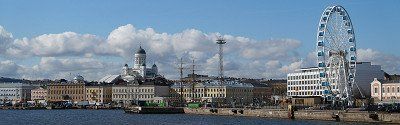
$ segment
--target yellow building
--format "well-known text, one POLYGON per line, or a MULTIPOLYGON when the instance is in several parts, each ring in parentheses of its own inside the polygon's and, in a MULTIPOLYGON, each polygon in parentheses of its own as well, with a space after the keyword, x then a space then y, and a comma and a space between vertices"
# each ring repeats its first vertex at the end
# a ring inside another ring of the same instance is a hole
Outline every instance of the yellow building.
POLYGON ((184 102, 196 102, 217 103, 221 106, 232 106, 233 104, 238 105, 247 105, 251 103, 253 99, 253 85, 246 83, 241 83, 234 81, 227 81, 222 85, 216 82, 204 82, 192 84, 186 84, 181 87, 179 83, 174 84, 171 88, 171 96, 176 98, 176 101, 179 101, 182 94, 184 102), (181 94, 181 89, 183 90, 181 94))
POLYGON ((47 99, 48 102, 67 101, 71 101, 75 103, 86 100, 86 94, 85 83, 83 80, 83 78, 74 78, 76 79, 72 82, 60 82, 50 83, 47 87, 48 94, 47 99))
POLYGON ((35 101, 38 100, 45 100, 47 97, 47 89, 45 89, 41 87, 40 87, 36 89, 32 89, 31 92, 31 100, 35 101))
POLYGON ((86 100, 90 102, 88 103, 95 104, 103 104, 110 103, 112 100, 112 86, 106 85, 94 85, 92 86, 86 86, 86 100))

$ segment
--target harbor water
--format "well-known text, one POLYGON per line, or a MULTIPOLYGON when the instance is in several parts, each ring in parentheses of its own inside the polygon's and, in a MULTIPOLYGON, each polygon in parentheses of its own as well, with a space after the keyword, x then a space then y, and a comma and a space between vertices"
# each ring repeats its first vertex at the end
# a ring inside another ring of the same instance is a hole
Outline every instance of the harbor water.
POLYGON ((0 118, 1 116, 0 124, 15 125, 39 125, 43 124, 60 125, 88 125, 92 124, 101 125, 244 125, 281 124, 306 125, 323 125, 327 124, 340 125, 369 124, 367 123, 343 122, 326 121, 306 120, 273 119, 256 117, 221 116, 211 115, 176 114, 127 114, 122 110, 81 110, 75 109, 77 110, 0 110, 0 118))

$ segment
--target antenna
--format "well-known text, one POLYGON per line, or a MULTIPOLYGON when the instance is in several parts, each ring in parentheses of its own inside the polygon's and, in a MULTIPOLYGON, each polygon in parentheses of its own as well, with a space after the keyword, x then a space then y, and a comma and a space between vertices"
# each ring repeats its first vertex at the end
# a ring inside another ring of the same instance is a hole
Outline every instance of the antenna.
MULTIPOLYGON (((220 36, 219 36, 216 41, 217 41, 216 43, 218 44, 219 48, 219 73, 220 83, 219 88, 220 86, 219 92, 219 96, 220 98, 223 97, 222 92, 222 86, 224 83, 223 64, 223 45, 227 43, 226 42, 224 38, 220 36)), ((219 102, 218 101, 218 106, 220 106, 219 102)))
POLYGON ((219 36, 217 40, 216 40, 219 47, 219 71, 220 83, 222 86, 223 82, 223 76, 224 78, 223 69, 224 71, 223 66, 223 45, 227 43, 226 42, 224 38, 220 36, 219 36))

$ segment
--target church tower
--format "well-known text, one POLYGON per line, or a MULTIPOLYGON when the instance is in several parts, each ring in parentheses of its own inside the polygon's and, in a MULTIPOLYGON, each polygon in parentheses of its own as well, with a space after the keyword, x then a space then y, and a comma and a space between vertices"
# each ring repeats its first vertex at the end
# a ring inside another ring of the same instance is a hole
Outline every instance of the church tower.
POLYGON ((134 60, 134 67, 132 68, 137 69, 141 69, 142 66, 146 66, 146 53, 144 49, 142 49, 141 45, 140 47, 136 52, 134 56, 135 57, 134 60))

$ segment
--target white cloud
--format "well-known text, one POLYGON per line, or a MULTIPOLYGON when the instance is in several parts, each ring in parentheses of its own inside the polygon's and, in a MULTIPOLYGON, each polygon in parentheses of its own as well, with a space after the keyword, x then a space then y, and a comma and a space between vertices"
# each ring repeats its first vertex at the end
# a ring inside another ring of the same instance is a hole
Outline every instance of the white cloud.
POLYGON ((4 54, 6 49, 8 48, 11 43, 13 39, 13 38, 12 34, 7 31, 1 26, 0 27, 0 54, 4 54))
MULTIPOLYGON (((2 49, 1 55, 11 57, 16 57, 31 58, 34 56, 41 59, 30 67, 20 65, 14 62, 2 62, 1 71, 6 71, 13 75, 26 78, 61 78, 69 76, 70 73, 83 75, 92 80, 96 80, 107 74, 119 73, 121 67, 123 63, 132 64, 133 55, 140 45, 147 51, 147 63, 151 63, 155 62, 158 66, 161 74, 169 78, 175 78, 179 77, 179 73, 177 69, 177 59, 183 57, 187 64, 190 63, 190 59, 195 58, 200 73, 212 75, 218 75, 218 47, 215 41, 219 33, 207 33, 194 29, 189 29, 173 34, 156 32, 153 28, 141 29, 137 29, 131 24, 118 27, 114 30, 105 38, 89 34, 80 34, 72 32, 66 32, 58 34, 46 34, 31 38, 13 39, 12 35, 0 27, 0 44, 6 45, 8 49, 2 49), (118 57, 122 57, 125 61, 116 63, 109 60, 95 58, 105 56, 118 57)), ((296 69, 315 65, 315 52, 310 52, 304 60, 300 59, 298 49, 301 45, 300 41, 293 39, 273 39, 261 41, 239 36, 223 35, 227 42, 224 46, 224 63, 226 76, 260 78, 285 78, 287 72, 292 72, 296 69)), ((389 55, 370 49, 359 49, 357 58, 361 61, 371 61, 374 63, 383 65, 384 69, 393 72, 398 72, 399 57, 389 55)))
POLYGON ((400 74, 400 57, 395 55, 387 54, 383 53, 379 51, 368 48, 369 49, 358 49, 357 51, 358 59, 357 59, 358 61, 371 62, 374 64, 381 65, 383 70, 388 73, 391 74, 400 74))
POLYGON ((20 75, 18 73, 18 72, 20 69, 20 65, 19 67, 16 63, 9 60, 4 60, 6 61, 0 61, 0 76, 12 77, 20 75))
MULTIPOLYGON (((94 35, 86 34, 79 34, 72 32, 66 32, 58 34, 45 34, 30 39, 28 38, 16 39, 9 45, 11 46, 7 51, 7 56, 16 57, 30 58, 30 56, 36 56, 41 58, 40 62, 31 69, 37 71, 45 71, 45 74, 59 74, 59 78, 67 72, 82 71, 98 70, 100 68, 108 69, 100 59, 96 61, 91 59, 97 56, 118 56, 123 58, 131 63, 134 54, 139 45, 146 49, 148 56, 148 63, 157 62, 161 74, 168 74, 169 77, 177 78, 178 74, 175 66, 178 58, 183 57, 186 62, 190 62, 189 60, 194 58, 202 71, 199 72, 212 75, 217 75, 218 71, 218 47, 215 41, 219 33, 204 33, 195 29, 189 29, 174 34, 160 33, 151 28, 143 29, 136 29, 132 24, 128 24, 111 31, 106 40, 94 35)), ((224 65, 227 76, 260 78, 258 77, 270 77, 266 72, 273 70, 277 70, 281 67, 271 68, 265 67, 264 63, 270 60, 276 60, 282 62, 289 62, 294 58, 298 58, 297 49, 300 45, 299 41, 291 39, 275 39, 264 41, 259 41, 239 36, 223 35, 227 42, 224 46, 224 65)), ((278 77, 282 74, 276 74, 272 77, 278 77)))
POLYGON ((102 43, 102 39, 94 35, 86 34, 79 34, 72 32, 65 32, 60 34, 45 34, 31 39, 25 38, 19 39, 15 39, 11 46, 7 50, 7 54, 14 57, 39 56, 39 57, 62 56, 80 56, 89 54, 94 53, 98 45, 102 43))

